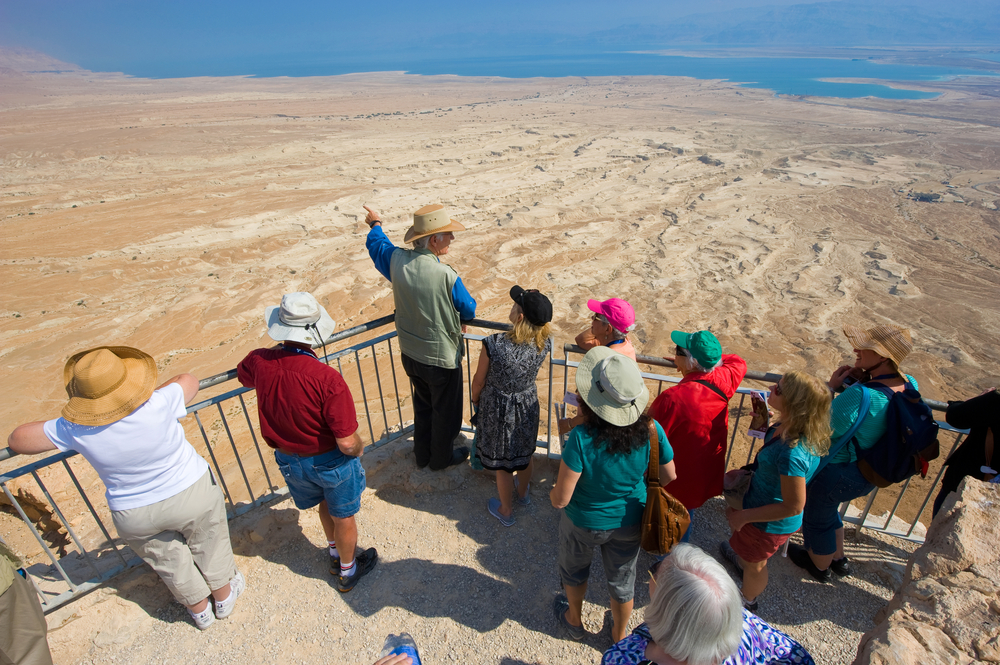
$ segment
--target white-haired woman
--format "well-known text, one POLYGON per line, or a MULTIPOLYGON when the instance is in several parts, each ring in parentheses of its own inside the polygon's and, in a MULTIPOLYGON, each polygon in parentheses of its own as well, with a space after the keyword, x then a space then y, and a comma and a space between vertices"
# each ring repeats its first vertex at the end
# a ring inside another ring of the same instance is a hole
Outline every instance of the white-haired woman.
POLYGON ((752 613, 743 608, 740 593, 732 579, 715 559, 693 545, 682 543, 674 547, 669 556, 650 570, 650 602, 645 611, 645 622, 636 628, 631 635, 613 645, 604 655, 601 665, 639 665, 645 663, 667 665, 814 665, 813 659, 803 647, 783 633, 772 628, 752 613))
POLYGON ((640 525, 646 500, 645 475, 649 466, 651 428, 655 427, 658 443, 661 484, 665 485, 675 478, 673 452, 661 427, 642 413, 650 397, 636 363, 606 347, 597 347, 589 351, 580 362, 575 376, 583 422, 571 431, 563 448, 557 481, 550 494, 552 506, 564 510, 559 525, 559 574, 566 597, 556 597, 554 612, 561 633, 576 641, 584 639, 587 634, 582 624, 582 606, 586 592, 594 547, 600 547, 609 591, 613 619, 612 636, 616 641, 624 637, 633 606, 636 562, 640 547, 640 525))

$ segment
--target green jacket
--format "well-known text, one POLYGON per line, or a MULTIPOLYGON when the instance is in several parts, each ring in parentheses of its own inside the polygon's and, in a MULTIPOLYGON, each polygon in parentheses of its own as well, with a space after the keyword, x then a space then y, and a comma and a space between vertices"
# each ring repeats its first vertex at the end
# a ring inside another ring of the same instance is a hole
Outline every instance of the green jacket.
POLYGON ((459 277, 454 269, 443 263, 429 250, 397 248, 390 257, 390 271, 395 309, 395 321, 401 352, 417 362, 448 369, 459 368, 463 355, 461 321, 452 299, 452 290, 459 277))

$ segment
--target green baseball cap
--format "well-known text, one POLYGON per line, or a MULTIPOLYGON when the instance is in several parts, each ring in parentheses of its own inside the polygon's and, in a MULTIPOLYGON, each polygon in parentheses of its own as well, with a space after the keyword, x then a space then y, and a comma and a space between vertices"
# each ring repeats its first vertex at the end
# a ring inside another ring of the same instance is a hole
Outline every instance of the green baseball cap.
POLYGON ((706 330, 690 333, 675 330, 671 334, 671 339, 677 346, 687 350, 698 362, 704 368, 713 368, 721 359, 721 346, 717 338, 710 332, 706 330))

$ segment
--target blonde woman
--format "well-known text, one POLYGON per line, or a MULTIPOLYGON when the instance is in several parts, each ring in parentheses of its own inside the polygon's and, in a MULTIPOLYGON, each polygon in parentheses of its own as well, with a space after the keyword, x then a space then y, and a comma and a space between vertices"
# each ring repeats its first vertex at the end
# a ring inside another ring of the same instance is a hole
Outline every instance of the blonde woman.
POLYGON ((779 421, 767 431, 762 449, 758 453, 753 477, 743 501, 743 511, 727 507, 727 518, 733 533, 729 541, 720 543, 720 549, 725 559, 742 572, 744 607, 755 612, 758 606, 757 597, 768 584, 767 561, 802 525, 802 513, 806 500, 806 485, 816 472, 822 456, 829 450, 831 432, 830 421, 831 394, 825 382, 801 372, 793 371, 785 374, 773 388, 768 399, 769 405, 779 413, 779 421))
POLYGON ((509 316, 514 329, 485 338, 476 373, 473 379, 471 397, 474 404, 478 405, 478 423, 477 452, 484 468, 495 471, 499 497, 488 500, 487 510, 506 528, 514 524, 512 496, 516 488, 519 504, 526 505, 530 503, 529 495, 533 454, 536 446, 539 422, 539 407, 536 383, 538 370, 552 349, 551 331, 552 305, 548 298, 537 290, 526 290, 516 285, 509 290, 513 303, 509 316))

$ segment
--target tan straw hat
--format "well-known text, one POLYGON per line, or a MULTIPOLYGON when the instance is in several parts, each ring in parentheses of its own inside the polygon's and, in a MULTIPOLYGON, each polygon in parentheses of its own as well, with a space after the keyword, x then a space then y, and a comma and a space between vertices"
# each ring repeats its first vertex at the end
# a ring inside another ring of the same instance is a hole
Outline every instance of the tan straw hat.
POLYGON ((463 225, 449 217, 443 206, 439 204, 424 206, 413 214, 414 223, 404 237, 404 242, 409 243, 419 238, 434 234, 466 230, 463 225))
POLYGON ((149 399, 154 389, 158 374, 154 359, 142 351, 129 347, 115 347, 107 346, 84 351, 73 356, 67 362, 64 369, 65 388, 70 399, 60 414, 68 421, 87 426, 102 426, 118 421, 131 413, 149 399))
POLYGON ((892 359, 898 367, 912 350, 912 342, 910 333, 907 329, 890 324, 880 324, 866 330, 858 327, 845 325, 842 330, 855 349, 868 349, 874 351, 883 357, 892 359))

